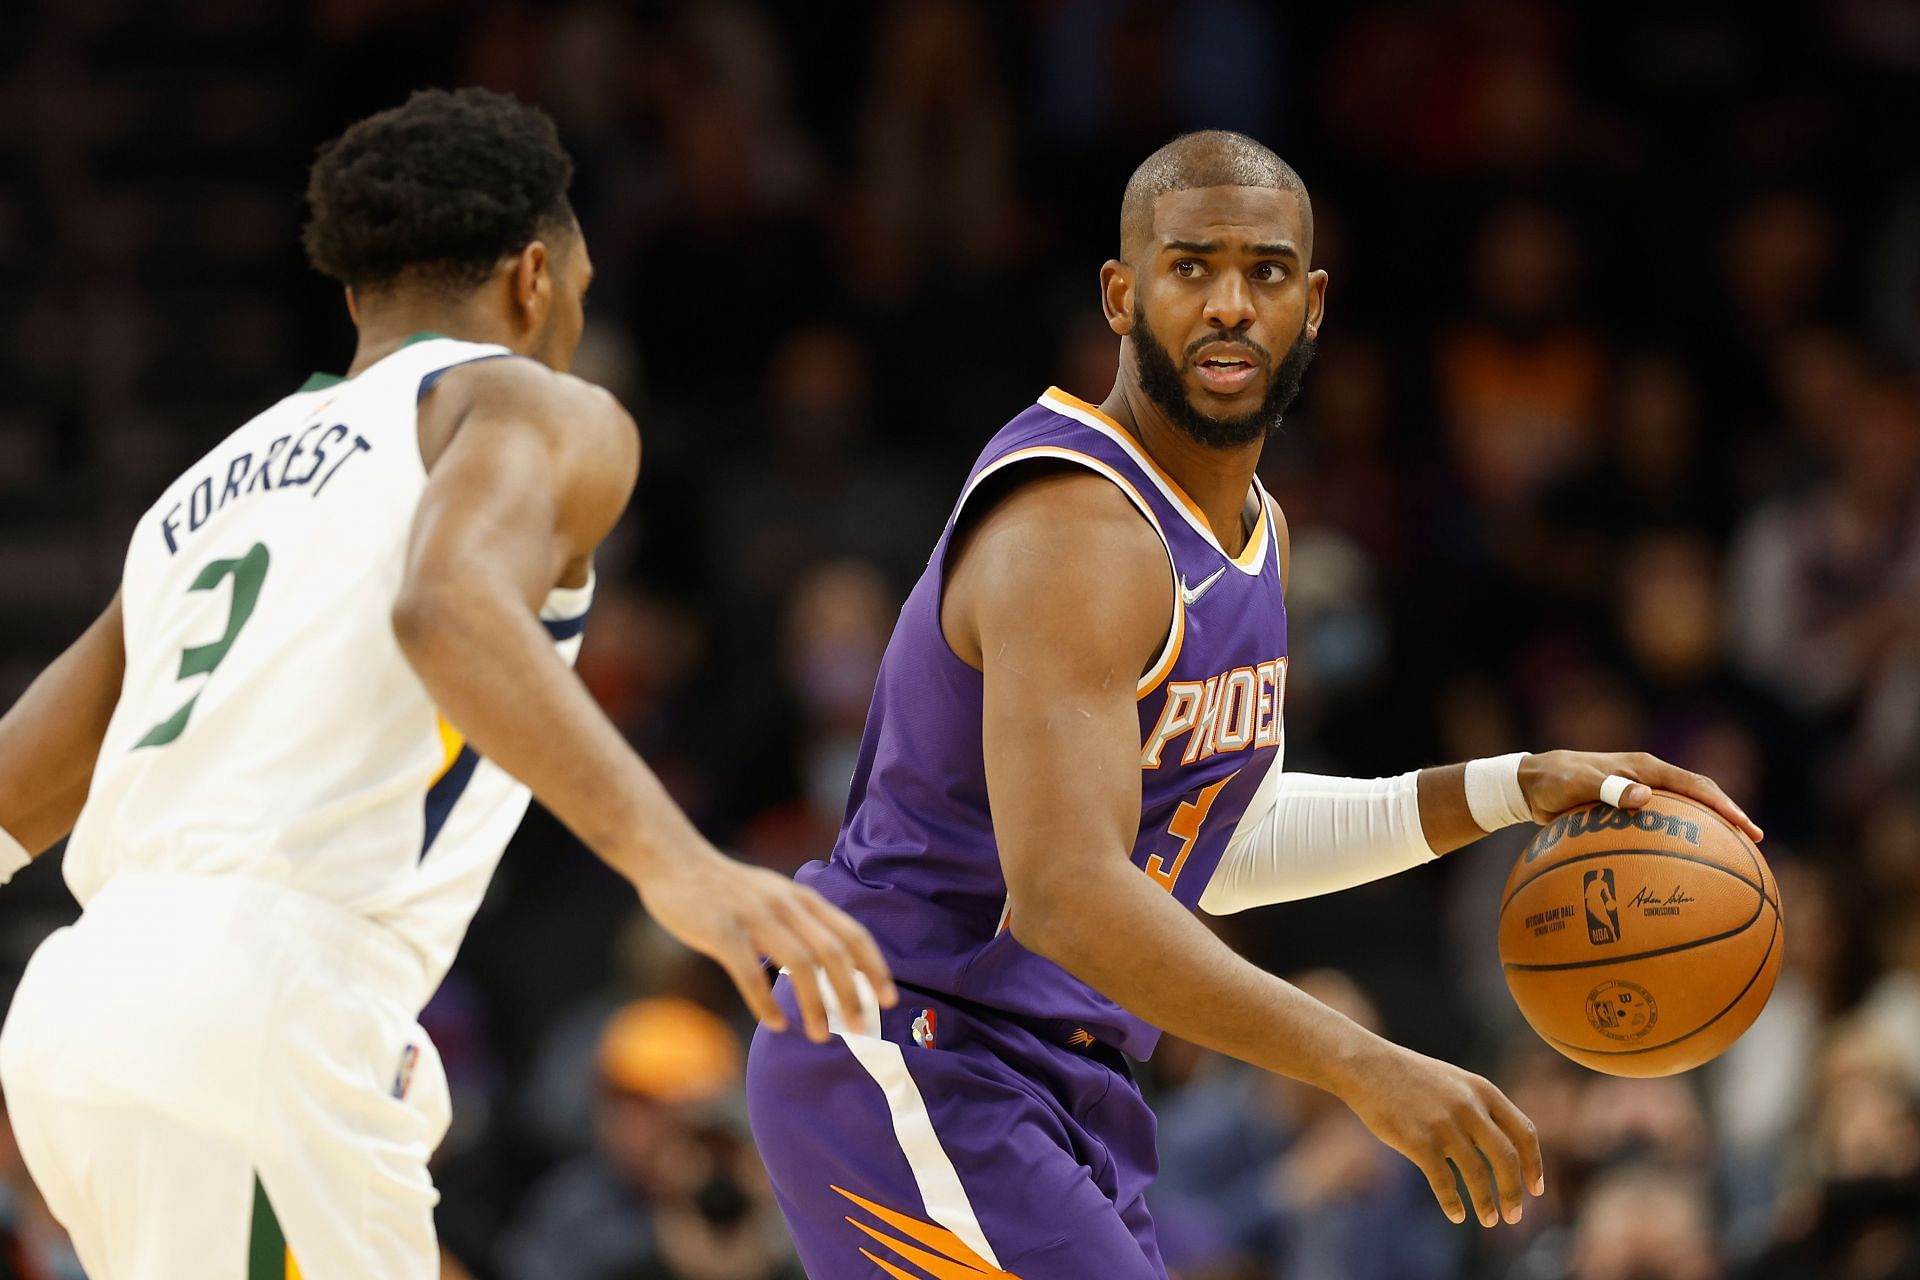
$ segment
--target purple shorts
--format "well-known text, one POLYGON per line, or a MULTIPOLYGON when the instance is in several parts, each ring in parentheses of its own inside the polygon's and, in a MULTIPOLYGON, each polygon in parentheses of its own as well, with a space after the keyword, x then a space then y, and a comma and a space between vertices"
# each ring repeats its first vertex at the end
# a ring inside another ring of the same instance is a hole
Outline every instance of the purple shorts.
MULTIPOLYGON (((814 1280, 929 1280, 936 1277, 1013 1275, 1022 1280, 1167 1280, 1144 1195, 1156 1172, 1155 1121, 1120 1055, 1098 1044, 1076 1050, 1070 1031, 1060 1043, 987 1011, 903 988, 900 1005, 880 1015, 881 1035, 843 1033, 821 1046, 797 1031, 755 1033, 748 1065, 747 1090, 755 1138, 808 1275, 814 1280)), ((789 980, 782 976, 774 994, 798 1028, 789 980)))

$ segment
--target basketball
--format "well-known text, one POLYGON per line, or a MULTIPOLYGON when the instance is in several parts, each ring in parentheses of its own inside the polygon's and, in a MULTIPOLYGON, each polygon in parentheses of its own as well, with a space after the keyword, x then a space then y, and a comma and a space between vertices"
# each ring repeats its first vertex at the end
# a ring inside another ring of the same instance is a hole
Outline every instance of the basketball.
POLYGON ((1597 804, 1562 814, 1539 831, 1513 868, 1504 887, 1499 919, 1499 949, 1508 986, 1527 1021, 1544 1040, 1570 1059, 1608 1075, 1645 1077, 1670 1075, 1701 1065, 1724 1051, 1754 1021, 1771 994, 1782 959, 1784 936, 1778 886, 1756 846, 1714 812, 1678 795, 1658 790, 1647 807, 1636 812, 1597 804))

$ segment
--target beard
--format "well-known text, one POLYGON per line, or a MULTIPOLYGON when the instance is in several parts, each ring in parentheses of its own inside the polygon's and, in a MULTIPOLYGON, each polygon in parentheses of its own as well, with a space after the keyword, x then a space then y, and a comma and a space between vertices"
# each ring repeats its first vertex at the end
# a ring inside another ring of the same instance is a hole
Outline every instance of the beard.
POLYGON ((1136 304, 1132 337, 1142 391, 1173 424, 1200 444, 1214 448, 1236 447, 1259 441, 1280 428, 1284 415, 1296 396, 1317 348, 1314 339, 1307 336, 1305 317, 1294 343, 1276 365, 1267 351, 1249 339, 1237 339, 1268 373, 1268 386, 1260 405, 1241 417, 1220 418, 1203 413, 1191 404, 1182 378, 1187 363, 1199 349, 1222 340, 1217 336, 1207 336, 1191 344, 1177 365, 1171 353, 1154 338, 1141 309, 1136 304))

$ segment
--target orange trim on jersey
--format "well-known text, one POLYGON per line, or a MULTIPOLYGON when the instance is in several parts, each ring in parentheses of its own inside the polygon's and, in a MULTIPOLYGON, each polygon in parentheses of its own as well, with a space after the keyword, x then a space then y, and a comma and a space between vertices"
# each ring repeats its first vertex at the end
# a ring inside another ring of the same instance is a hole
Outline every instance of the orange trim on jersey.
POLYGON ((875 1218, 926 1248, 919 1248, 849 1216, 844 1220, 904 1260, 924 1269, 921 1274, 905 1271, 862 1247, 860 1253, 891 1276, 912 1280, 978 1280, 983 1277, 1019 1280, 1016 1276, 990 1265, 956 1235, 946 1229, 879 1205, 831 1183, 830 1188, 875 1218))
POLYGON ((1276 577, 1280 578, 1283 590, 1286 584, 1283 577, 1279 546, 1280 515, 1277 501, 1264 488, 1256 475, 1254 483, 1261 495, 1269 529, 1269 540, 1273 543, 1274 557, 1274 566, 1276 577))
POLYGON ((1157 477, 1167 492, 1185 512, 1189 520, 1237 567, 1246 572, 1256 572, 1270 534, 1266 497, 1255 480, 1254 489, 1262 499, 1256 525, 1240 555, 1232 556, 1225 552, 1201 508, 1186 492, 1172 475, 1159 465, 1131 433, 1101 409, 1057 387, 1048 387, 1041 400, 1054 399, 1098 420, 1136 460, 1157 477))
POLYGON ((432 783, 438 783, 453 766, 465 744, 464 737, 442 716, 436 718, 436 728, 443 752, 443 762, 432 778, 432 783))
POLYGON ((1257 571, 1265 554, 1271 534, 1268 507, 1263 495, 1256 525, 1240 555, 1232 558, 1237 567, 1250 572, 1257 571))
POLYGON ((1044 445, 1023 448, 1006 454, 981 471, 963 493, 955 512, 956 518, 974 491, 991 475, 1011 464, 1025 459, 1046 457, 1076 462, 1100 474, 1122 489, 1155 531, 1167 553, 1174 586, 1174 613, 1167 642, 1153 665, 1137 684, 1136 701, 1143 699, 1169 674, 1183 642, 1185 621, 1179 571, 1164 530, 1144 497, 1127 478, 1102 459, 1064 446, 1044 445))
POLYGON ((1173 628, 1166 646, 1160 659, 1141 680, 1135 701, 1145 700, 1170 674, 1184 644, 1186 611, 1180 586, 1176 578, 1173 603, 1174 608, 1173 628))

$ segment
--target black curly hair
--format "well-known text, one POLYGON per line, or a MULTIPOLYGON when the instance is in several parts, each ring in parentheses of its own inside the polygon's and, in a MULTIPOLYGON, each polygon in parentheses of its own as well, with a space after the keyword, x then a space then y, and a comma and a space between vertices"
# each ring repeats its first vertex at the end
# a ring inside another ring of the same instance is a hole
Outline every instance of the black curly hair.
POLYGON ((320 272, 354 289, 380 289, 404 281, 459 291, 479 286, 501 261, 543 235, 575 225, 566 193, 574 168, 548 115, 509 96, 478 88, 416 91, 404 104, 363 119, 322 147, 310 172, 307 197, 311 215, 302 235, 309 262, 320 272))

